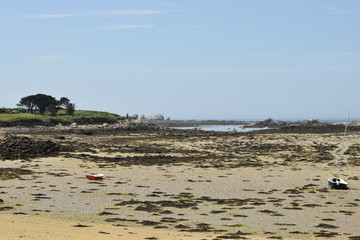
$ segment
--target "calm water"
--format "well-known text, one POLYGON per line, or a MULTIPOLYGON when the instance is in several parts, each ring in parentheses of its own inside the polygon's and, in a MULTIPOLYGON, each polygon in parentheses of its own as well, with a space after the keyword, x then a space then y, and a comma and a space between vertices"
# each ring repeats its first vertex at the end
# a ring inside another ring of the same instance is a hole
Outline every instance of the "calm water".
POLYGON ((264 129, 262 128, 243 128, 242 129, 243 125, 201 125, 197 127, 174 127, 177 129, 191 129, 198 128, 202 130, 209 131, 215 131, 228 132, 233 131, 242 132, 246 132, 264 129))

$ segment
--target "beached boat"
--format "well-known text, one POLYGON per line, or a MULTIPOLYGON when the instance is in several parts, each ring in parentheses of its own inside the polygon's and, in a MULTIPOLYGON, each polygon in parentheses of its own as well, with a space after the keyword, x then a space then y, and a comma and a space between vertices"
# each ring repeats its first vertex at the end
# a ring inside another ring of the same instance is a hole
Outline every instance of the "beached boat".
POLYGON ((90 180, 100 180, 104 178, 104 174, 89 174, 85 176, 87 177, 86 178, 90 180))
POLYGON ((328 179, 328 183, 331 188, 340 189, 347 189, 348 187, 348 183, 344 180, 340 178, 336 177, 333 177, 328 179))
POLYGON ((344 180, 340 178, 340 170, 342 163, 343 160, 347 160, 347 156, 344 155, 345 149, 345 143, 347 127, 349 119, 349 114, 346 122, 343 140, 342 147, 342 149, 340 153, 340 157, 335 159, 337 162, 337 176, 328 178, 328 183, 331 188, 338 189, 347 189, 348 187, 348 183, 344 180))

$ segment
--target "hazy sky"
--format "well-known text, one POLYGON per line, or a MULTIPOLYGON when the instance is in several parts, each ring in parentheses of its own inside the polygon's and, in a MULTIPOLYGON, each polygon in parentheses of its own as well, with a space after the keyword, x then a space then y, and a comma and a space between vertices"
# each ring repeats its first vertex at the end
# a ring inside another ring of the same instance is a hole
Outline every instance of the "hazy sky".
POLYGON ((0 76, 1 84, 0 107, 14 107, 21 97, 39 93, 49 94, 59 99, 64 96, 75 102, 77 109, 102 110, 120 114, 142 114, 149 115, 159 113, 172 119, 261 119, 269 117, 277 119, 294 118, 345 118, 349 110, 352 118, 360 118, 360 0, 173 0, 0 0, 0 76))

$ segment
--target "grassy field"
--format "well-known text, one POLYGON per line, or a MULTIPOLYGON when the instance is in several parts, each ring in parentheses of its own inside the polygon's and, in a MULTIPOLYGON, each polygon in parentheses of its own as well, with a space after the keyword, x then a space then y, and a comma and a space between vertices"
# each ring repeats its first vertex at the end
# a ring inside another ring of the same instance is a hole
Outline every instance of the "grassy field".
POLYGON ((65 111, 59 111, 57 116, 44 115, 25 113, 0 113, 0 126, 28 125, 55 125, 59 123, 66 124, 74 123, 83 124, 113 123, 118 121, 121 117, 120 115, 104 112, 96 111, 92 111, 78 110, 72 115, 66 115, 65 111))

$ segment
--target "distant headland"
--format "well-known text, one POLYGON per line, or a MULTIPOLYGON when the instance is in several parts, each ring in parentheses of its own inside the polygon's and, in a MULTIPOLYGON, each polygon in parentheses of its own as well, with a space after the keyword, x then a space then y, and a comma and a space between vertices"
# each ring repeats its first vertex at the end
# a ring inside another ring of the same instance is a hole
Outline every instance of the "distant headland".
MULTIPOLYGON (((20 99, 17 108, 8 108, 4 107, 0 108, 0 127, 25 126, 49 126, 77 124, 81 125, 92 124, 116 124, 118 123, 128 125, 128 124, 137 125, 154 125, 158 127, 198 127, 204 125, 240 125, 246 128, 267 128, 276 129, 290 127, 318 127, 334 125, 330 122, 321 121, 314 119, 298 121, 289 121, 275 120, 270 118, 260 121, 224 120, 171 120, 170 117, 165 117, 161 114, 156 114, 148 116, 135 114, 131 115, 122 116, 118 114, 102 111, 80 110, 76 109, 75 103, 70 102, 70 98, 62 97, 58 100, 54 97, 49 95, 38 93, 40 94, 26 96, 20 99)), ((351 123, 355 125, 358 123, 351 123)))

